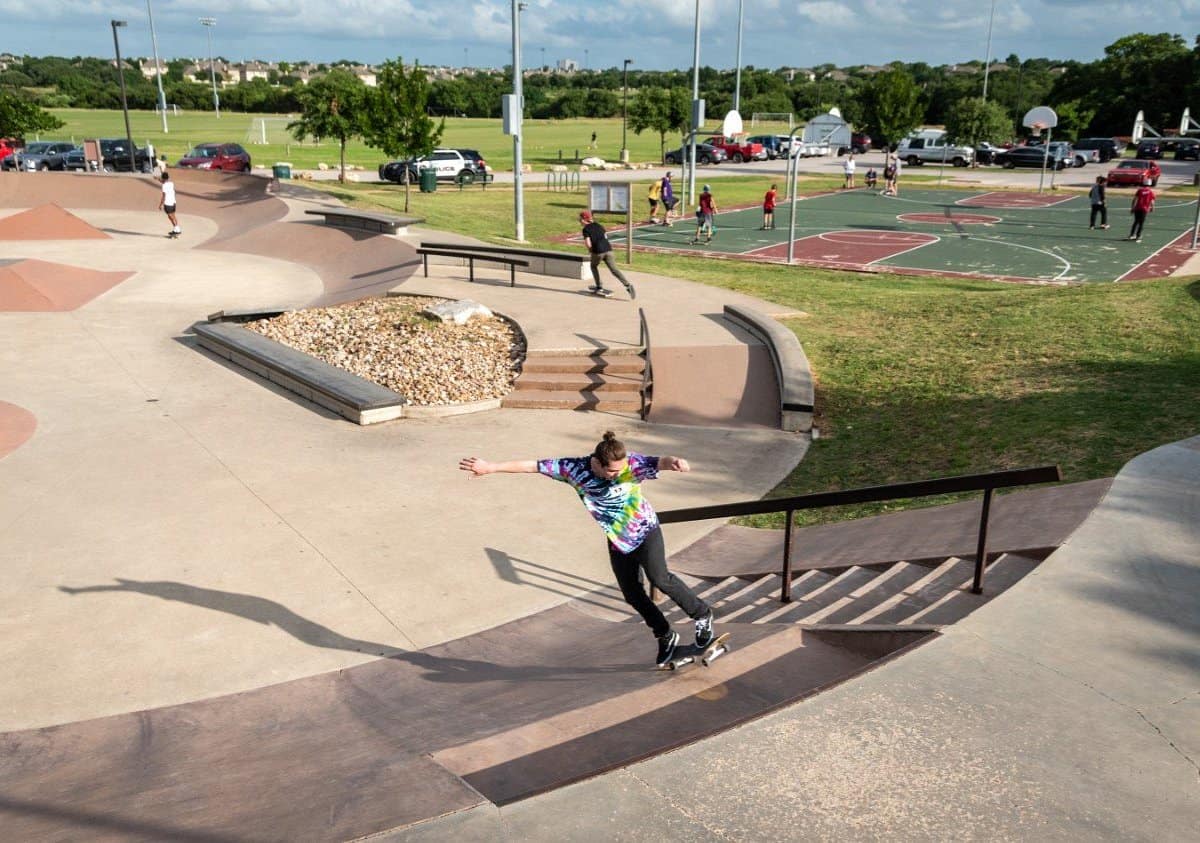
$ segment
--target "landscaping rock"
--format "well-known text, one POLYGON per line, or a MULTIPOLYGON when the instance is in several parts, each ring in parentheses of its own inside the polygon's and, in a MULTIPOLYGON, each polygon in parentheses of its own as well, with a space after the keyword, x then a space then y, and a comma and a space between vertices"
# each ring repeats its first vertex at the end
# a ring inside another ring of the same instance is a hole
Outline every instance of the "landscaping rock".
POLYGON ((452 322, 459 325, 464 325, 473 318, 486 318, 494 316, 486 306, 471 300, 457 300, 455 301, 442 301, 431 305, 422 310, 422 314, 435 318, 442 322, 452 322))

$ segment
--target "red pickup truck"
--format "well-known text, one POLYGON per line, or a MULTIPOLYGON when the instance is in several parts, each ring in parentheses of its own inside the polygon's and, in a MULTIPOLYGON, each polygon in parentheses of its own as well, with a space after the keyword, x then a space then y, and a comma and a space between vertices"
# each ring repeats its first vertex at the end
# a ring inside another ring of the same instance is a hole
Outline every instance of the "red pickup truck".
POLYGON ((713 136, 703 141, 725 151, 729 160, 735 163, 739 163, 750 160, 766 160, 768 156, 766 149, 759 142, 740 142, 736 139, 719 136, 713 136))

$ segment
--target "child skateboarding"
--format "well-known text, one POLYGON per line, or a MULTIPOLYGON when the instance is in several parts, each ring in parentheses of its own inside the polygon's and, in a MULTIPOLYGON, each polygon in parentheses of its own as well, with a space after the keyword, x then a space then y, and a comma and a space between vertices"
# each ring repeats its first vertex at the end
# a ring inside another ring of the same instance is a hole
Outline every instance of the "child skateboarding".
POLYGON ((659 642, 656 663, 660 668, 671 662, 680 638, 639 581, 639 569, 644 570, 650 583, 668 596, 694 621, 696 648, 707 648, 713 641, 713 614, 710 607, 667 569, 664 542, 657 515, 641 491, 641 482, 656 478, 660 471, 690 471, 688 461, 674 456, 650 456, 628 451, 610 430, 587 456, 501 462, 492 462, 476 457, 462 458, 458 467, 476 477, 494 473, 538 473, 570 485, 606 534, 610 564, 625 601, 640 614, 659 642))

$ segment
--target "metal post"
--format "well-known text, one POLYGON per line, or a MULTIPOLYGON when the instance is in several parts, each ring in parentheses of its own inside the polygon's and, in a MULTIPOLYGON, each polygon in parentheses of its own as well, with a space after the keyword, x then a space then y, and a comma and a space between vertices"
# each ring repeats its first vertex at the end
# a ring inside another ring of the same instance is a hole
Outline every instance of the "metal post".
POLYGON ((119 45, 117 29, 127 25, 127 21, 111 20, 111 24, 121 93, 121 98, 127 141, 129 149, 130 172, 136 172, 135 150, 132 139, 122 61, 119 45))
POLYGON ((740 114, 740 82, 742 66, 742 44, 744 0, 739 0, 738 7, 738 21, 736 55, 735 92, 734 91, 733 110, 740 114))
POLYGON ((623 64, 623 97, 622 120, 622 142, 620 156, 621 163, 628 163, 629 158, 627 144, 627 104, 628 100, 627 93, 627 78, 628 66, 634 61, 631 59, 624 59, 623 64))
MULTIPOLYGON (((519 242, 525 241, 523 197, 522 146, 523 124, 513 136, 514 170, 514 205, 515 239, 519 242)), ((520 13, 526 8, 526 4, 513 0, 512 9, 513 91, 515 106, 523 118, 523 83, 521 65, 520 13)))
POLYGON ((975 569, 972 593, 981 595, 986 557, 988 523, 990 506, 993 491, 990 487, 984 490, 978 539, 975 569))
POLYGON ((212 17, 202 17, 198 19, 206 28, 209 52, 210 56, 210 79, 212 87, 214 108, 216 117, 220 118, 219 98, 215 78, 215 69, 212 46, 211 35, 211 28, 216 24, 216 19, 212 17))
MULTIPOLYGON (((696 0, 695 7, 693 76, 693 90, 692 94, 693 112, 696 108, 695 104, 699 99, 699 67, 700 45, 700 0, 696 0)), ((695 182, 696 153, 695 146, 695 133, 699 131, 701 127, 693 124, 692 128, 693 132, 691 138, 688 155, 689 161, 689 182, 687 186, 689 199, 687 204, 694 205, 696 201, 695 182)))
MULTIPOLYGON (((1197 209, 1193 229, 1193 234, 1190 247, 1193 251, 1197 249, 1197 244, 1198 236, 1200 236, 1200 194, 1198 194, 1197 203, 1197 209)), ((1197 180, 1197 184, 1200 185, 1200 180, 1197 180)))
POLYGON ((794 258, 795 226, 797 192, 793 186, 798 173, 798 162, 793 154, 796 140, 796 132, 803 130, 799 127, 790 131, 788 173, 788 188, 790 199, 787 260, 788 265, 792 265, 794 258))
POLYGON ((795 510, 787 509, 786 516, 784 555, 782 576, 781 603, 791 603, 791 596, 792 564, 791 559, 793 532, 793 519, 795 510))
POLYGON ((991 59, 991 49, 995 4, 995 0, 992 0, 990 7, 985 66, 982 95, 982 100, 986 103, 988 87, 988 82, 991 59))
POLYGON ((151 5, 151 0, 147 0, 147 8, 152 41, 152 47, 155 64, 159 104, 162 116, 162 130, 164 134, 169 132, 166 114, 166 102, 162 79, 161 64, 158 51, 156 34, 151 5))

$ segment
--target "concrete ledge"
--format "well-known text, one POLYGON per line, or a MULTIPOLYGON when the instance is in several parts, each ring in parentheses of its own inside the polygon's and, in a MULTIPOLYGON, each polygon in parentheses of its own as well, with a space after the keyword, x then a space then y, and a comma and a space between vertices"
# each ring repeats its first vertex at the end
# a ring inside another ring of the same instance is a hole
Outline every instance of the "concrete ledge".
MULTIPOLYGON (((591 280, 590 263, 587 255, 514 247, 507 247, 488 244, 465 244, 445 242, 428 242, 422 241, 419 247, 427 249, 442 249, 458 251, 466 251, 510 257, 528 258, 528 271, 537 274, 587 281, 591 280)), ((443 258, 436 261, 432 255, 429 259, 431 263, 444 263, 454 265, 463 265, 462 258, 443 258)))
POLYGON ((419 218, 396 216, 373 212, 343 208, 305 210, 306 214, 324 217, 325 223, 334 226, 386 234, 401 235, 407 234, 407 226, 425 221, 419 218))
POLYGON ((201 346, 283 387, 360 425, 376 423, 403 417, 407 401, 404 397, 392 391, 244 328, 233 322, 197 322, 193 327, 201 346))
POLYGON ((763 343, 769 351, 774 364, 780 393, 781 429, 797 432, 811 432, 814 406, 814 391, 810 367, 802 346, 794 334, 768 315, 748 307, 726 304, 723 312, 727 319, 748 331, 763 343))

